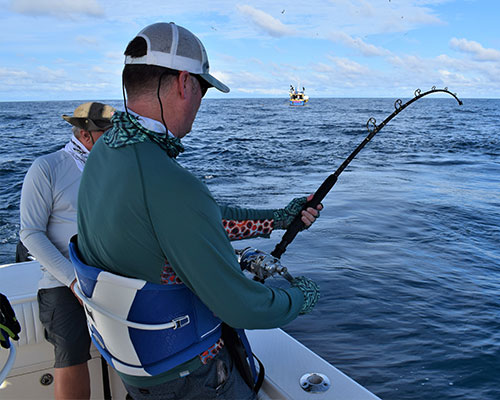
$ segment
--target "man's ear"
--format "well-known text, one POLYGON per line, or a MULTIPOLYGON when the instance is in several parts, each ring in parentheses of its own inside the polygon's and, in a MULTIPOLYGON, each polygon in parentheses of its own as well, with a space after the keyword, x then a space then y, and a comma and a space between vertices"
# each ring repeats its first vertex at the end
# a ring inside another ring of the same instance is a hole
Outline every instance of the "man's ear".
POLYGON ((179 94, 180 94, 182 99, 186 99, 186 93, 188 84, 189 76, 190 76, 188 72, 186 71, 180 71, 177 77, 178 88, 179 94))
POLYGON ((90 148, 91 150, 93 144, 91 136, 89 131, 83 130, 85 129, 80 129, 80 140, 83 145, 90 151, 90 148))
POLYGON ((84 143, 89 142, 90 142, 90 136, 89 132, 83 129, 80 129, 80 137, 84 143))

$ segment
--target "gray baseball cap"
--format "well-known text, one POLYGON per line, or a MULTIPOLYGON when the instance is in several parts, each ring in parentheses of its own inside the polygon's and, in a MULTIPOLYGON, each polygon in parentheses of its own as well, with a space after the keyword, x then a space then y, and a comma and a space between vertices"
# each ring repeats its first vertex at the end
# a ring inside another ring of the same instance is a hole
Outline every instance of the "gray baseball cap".
POLYGON ((168 23, 156 23, 146 27, 135 36, 144 38, 147 44, 147 51, 146 55, 139 57, 125 56, 125 64, 142 64, 159 66, 180 71, 187 71, 190 73, 198 75, 208 83, 210 87, 214 87, 224 93, 228 93, 231 90, 227 86, 209 74, 209 64, 206 51, 200 40, 192 33, 188 30, 172 22, 168 23))

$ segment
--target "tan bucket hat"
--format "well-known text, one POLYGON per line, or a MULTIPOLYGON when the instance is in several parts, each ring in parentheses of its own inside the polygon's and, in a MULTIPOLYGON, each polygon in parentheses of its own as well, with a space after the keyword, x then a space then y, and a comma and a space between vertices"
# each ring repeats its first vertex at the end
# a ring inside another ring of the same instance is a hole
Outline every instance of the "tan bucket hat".
POLYGON ((73 116, 63 115, 61 117, 72 125, 88 131, 104 131, 112 127, 110 119, 116 110, 111 106, 97 102, 89 102, 79 105, 74 111, 73 116))

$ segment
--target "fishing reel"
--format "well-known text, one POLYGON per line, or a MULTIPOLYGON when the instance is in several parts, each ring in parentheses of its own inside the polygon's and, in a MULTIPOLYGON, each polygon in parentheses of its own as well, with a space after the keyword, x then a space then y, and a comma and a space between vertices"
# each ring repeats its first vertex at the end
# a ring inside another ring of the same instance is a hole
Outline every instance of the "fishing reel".
POLYGON ((248 247, 242 250, 236 250, 236 252, 241 269, 249 272, 254 275, 254 280, 261 282, 263 282, 268 278, 277 275, 281 276, 290 282, 294 279, 290 274, 285 266, 281 265, 280 260, 260 250, 248 247))

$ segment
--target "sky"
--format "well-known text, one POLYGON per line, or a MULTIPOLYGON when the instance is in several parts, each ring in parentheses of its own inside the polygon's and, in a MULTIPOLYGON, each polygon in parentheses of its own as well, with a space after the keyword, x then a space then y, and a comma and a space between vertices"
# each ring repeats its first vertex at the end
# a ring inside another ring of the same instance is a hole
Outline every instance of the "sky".
POLYGON ((330 97, 411 97, 415 89, 446 88, 463 98, 500 98, 500 0, 282 0, 264 1, 212 0, 196 1, 145 0, 139 1, 95 0, 0 0, 0 101, 99 100, 121 99, 121 76, 124 58, 123 52, 129 42, 143 27, 156 22, 173 22, 188 29, 200 38, 208 53, 211 73, 231 88, 230 94, 223 94, 214 89, 208 91, 207 98, 287 97, 289 86, 304 87, 311 98, 330 97))

